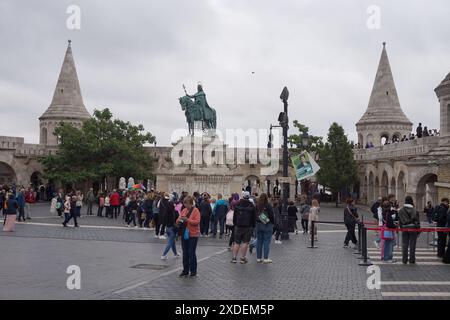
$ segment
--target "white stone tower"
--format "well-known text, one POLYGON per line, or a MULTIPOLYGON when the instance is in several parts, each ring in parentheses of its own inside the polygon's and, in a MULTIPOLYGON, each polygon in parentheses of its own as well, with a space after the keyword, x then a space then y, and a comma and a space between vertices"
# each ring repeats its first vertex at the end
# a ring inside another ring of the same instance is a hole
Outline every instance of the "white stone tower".
POLYGON ((440 136, 446 136, 446 137, 450 136, 450 72, 446 77, 435 90, 435 92, 439 100, 440 104, 440 136))
POLYGON ((56 146, 58 143, 57 138, 54 134, 54 130, 60 122, 68 122, 78 128, 82 126, 83 121, 91 117, 84 105, 79 84, 71 47, 71 41, 69 40, 63 63, 56 86, 51 104, 39 119, 40 123, 40 145, 56 146))
POLYGON ((380 146, 383 138, 391 141, 395 138, 402 138, 405 134, 408 138, 412 128, 412 123, 405 115, 401 108, 390 65, 386 50, 386 43, 383 43, 383 48, 372 91, 367 109, 363 116, 356 125, 358 136, 358 142, 364 146, 368 143, 372 142, 375 147, 380 146))

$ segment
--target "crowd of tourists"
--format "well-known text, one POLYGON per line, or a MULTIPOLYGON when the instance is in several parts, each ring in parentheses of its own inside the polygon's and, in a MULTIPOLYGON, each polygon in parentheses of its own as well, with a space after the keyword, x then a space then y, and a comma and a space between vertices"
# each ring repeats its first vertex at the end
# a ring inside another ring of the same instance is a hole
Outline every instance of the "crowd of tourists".
POLYGON ((2 211, 4 218, 4 224, 3 231, 14 231, 15 227, 15 221, 24 221, 31 220, 32 209, 38 198, 36 191, 30 186, 26 188, 23 186, 17 186, 13 184, 10 186, 0 186, 0 210, 2 211))
MULTIPOLYGON (((381 197, 372 205, 371 210, 376 223, 380 229, 376 234, 375 246, 381 250, 381 259, 388 263, 395 263, 396 261, 393 257, 395 243, 400 240, 396 238, 397 228, 400 228, 402 236, 402 264, 416 264, 416 259, 415 255, 417 240, 421 232, 420 216, 419 211, 415 206, 411 196, 406 196, 404 200, 404 205, 400 208, 394 194, 386 197, 381 197)), ((448 232, 439 231, 439 228, 450 228, 450 221, 449 198, 442 198, 439 206, 433 207, 429 201, 423 211, 427 217, 428 223, 436 227, 438 240, 437 241, 437 257, 441 259, 445 263, 450 263, 450 238, 447 243, 448 232)), ((344 214, 347 217, 346 224, 348 231, 344 246, 348 246, 349 238, 356 246, 357 240, 354 232, 355 224, 359 221, 356 210, 350 200, 344 214)))
MULTIPOLYGON (((403 137, 396 136, 394 135, 391 141, 387 139, 383 141, 383 145, 388 145, 401 142, 413 140, 433 136, 439 136, 440 132, 436 129, 428 129, 427 126, 422 127, 422 123, 419 123, 419 124, 416 129, 416 133, 411 133, 407 136, 408 135, 403 135, 403 137)), ((374 144, 370 141, 368 142, 367 142, 365 146, 359 143, 353 145, 354 150, 355 149, 363 149, 363 148, 367 149, 374 148, 374 144)))

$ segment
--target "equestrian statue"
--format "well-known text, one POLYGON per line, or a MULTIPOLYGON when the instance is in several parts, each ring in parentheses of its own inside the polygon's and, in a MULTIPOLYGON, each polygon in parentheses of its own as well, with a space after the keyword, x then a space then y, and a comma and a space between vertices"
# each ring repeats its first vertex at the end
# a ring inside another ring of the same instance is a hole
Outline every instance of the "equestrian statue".
POLYGON ((198 83, 197 89, 197 93, 193 95, 188 94, 184 85, 183 86, 186 95, 178 99, 183 111, 185 111, 186 120, 188 124, 189 132, 190 135, 194 135, 194 122, 201 122, 202 130, 205 132, 209 130, 216 130, 216 111, 208 105, 204 91, 201 83, 198 83))

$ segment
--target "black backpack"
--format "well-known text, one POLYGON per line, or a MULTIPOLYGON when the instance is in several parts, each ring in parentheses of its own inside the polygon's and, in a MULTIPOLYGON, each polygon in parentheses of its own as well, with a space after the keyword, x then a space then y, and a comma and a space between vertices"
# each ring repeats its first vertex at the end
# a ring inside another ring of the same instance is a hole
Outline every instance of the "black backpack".
POLYGON ((377 202, 376 202, 372 205, 371 209, 370 209, 373 214, 373 218, 377 220, 378 220, 378 209, 380 206, 381 205, 377 202))

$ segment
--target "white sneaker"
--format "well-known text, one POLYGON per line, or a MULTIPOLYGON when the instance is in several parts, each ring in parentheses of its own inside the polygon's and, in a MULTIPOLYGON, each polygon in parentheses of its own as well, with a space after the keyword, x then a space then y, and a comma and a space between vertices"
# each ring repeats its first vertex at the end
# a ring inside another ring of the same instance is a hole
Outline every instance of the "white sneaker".
POLYGON ((157 235, 155 235, 155 238, 158 239, 160 237, 157 235))
POLYGON ((168 256, 167 255, 163 255, 162 257, 161 255, 161 260, 167 260, 168 258, 168 256))
POLYGON ((374 241, 375 247, 378 249, 380 249, 380 246, 378 242, 376 241, 374 241))
POLYGON ((257 263, 262 263, 263 261, 263 259, 257 259, 257 261, 256 259, 257 263))
POLYGON ((131 226, 127 224, 126 223, 126 227, 130 228, 129 227, 131 226))
POLYGON ((165 240, 167 238, 163 235, 158 237, 160 238, 159 239, 165 240))
POLYGON ((268 264, 274 262, 270 259, 264 259, 263 262, 264 264, 268 264))
POLYGON ((134 226, 134 228, 138 228, 138 226, 134 226))
POLYGON ((180 256, 180 254, 177 254, 173 257, 175 258, 179 258, 180 256))

